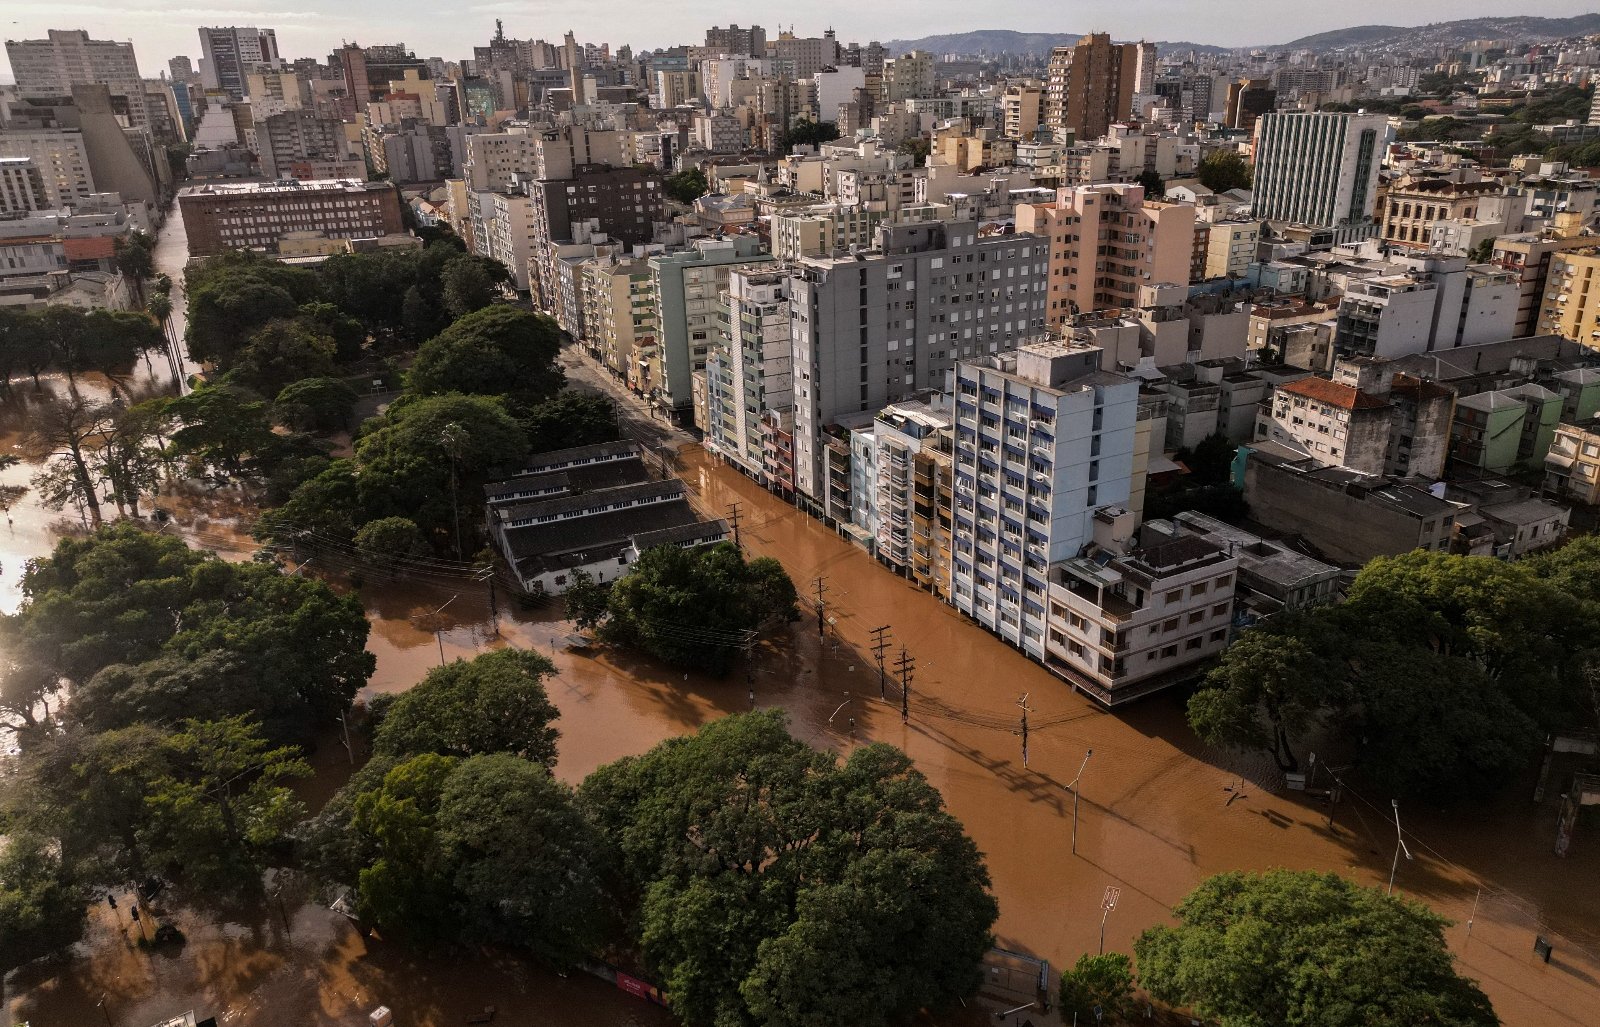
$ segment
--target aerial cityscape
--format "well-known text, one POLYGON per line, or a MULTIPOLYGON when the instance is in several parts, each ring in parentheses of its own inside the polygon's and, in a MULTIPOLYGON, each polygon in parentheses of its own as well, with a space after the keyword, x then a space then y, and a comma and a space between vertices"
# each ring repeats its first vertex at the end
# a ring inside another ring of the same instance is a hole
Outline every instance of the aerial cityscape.
POLYGON ((450 11, 400 2, 330 11, 20 3, 8 12, 0 86, 0 1014, 5 1027, 435 1027, 464 1024, 737 1027, 1161 1024, 1221 1027, 1582 1027, 1600 1022, 1600 160, 1600 15, 1554 2, 1536 14, 1475 3, 1272 10, 1243 0, 1050 12, 1026 9, 722 11, 666 4, 563 12, 494 2, 450 11))

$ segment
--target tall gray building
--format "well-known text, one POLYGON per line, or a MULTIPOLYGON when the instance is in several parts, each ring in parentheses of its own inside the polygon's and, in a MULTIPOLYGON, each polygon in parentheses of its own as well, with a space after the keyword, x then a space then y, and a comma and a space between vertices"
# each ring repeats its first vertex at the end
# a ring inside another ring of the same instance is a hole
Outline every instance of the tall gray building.
POLYGON ((802 258, 795 267, 790 292, 795 415, 795 468, 797 488, 816 499, 825 488, 824 428, 844 414, 875 410, 923 390, 944 388, 946 375, 958 361, 1008 351, 1045 327, 1049 250, 1045 241, 1027 233, 979 238, 975 222, 961 221, 879 226, 875 252, 836 258, 802 258))
POLYGON ((1371 221, 1389 123, 1385 116, 1319 112, 1315 113, 1267 113, 1257 119, 1254 152, 1254 213, 1257 218, 1326 227, 1348 226, 1371 221))
POLYGON ((84 30, 50 30, 46 39, 6 41, 6 48, 16 81, 17 95, 23 99, 71 97, 74 85, 102 84, 108 88, 114 113, 126 118, 129 125, 142 128, 150 122, 145 91, 131 43, 91 39, 84 30))
POLYGON ((245 77, 260 63, 278 71, 282 65, 273 29, 231 26, 227 27, 200 27, 199 34, 202 47, 201 72, 203 84, 207 89, 224 89, 235 99, 243 99, 246 91, 245 77))

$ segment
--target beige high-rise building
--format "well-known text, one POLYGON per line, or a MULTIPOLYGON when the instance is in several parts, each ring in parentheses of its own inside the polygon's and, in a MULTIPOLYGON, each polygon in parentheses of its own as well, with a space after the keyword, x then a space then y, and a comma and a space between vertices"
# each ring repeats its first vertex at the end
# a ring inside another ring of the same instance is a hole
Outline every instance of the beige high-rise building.
POLYGON ((1141 285, 1188 284, 1194 240, 1195 208, 1190 205, 1146 200, 1142 185, 1110 183, 1059 190, 1054 204, 1020 204, 1016 209, 1016 229, 1050 239, 1050 267, 1046 321, 1055 327, 1079 313, 1137 306, 1141 285))
POLYGON ((1001 125, 1005 137, 1014 140, 1033 140, 1043 118, 1045 106, 1045 92, 1043 87, 1035 82, 1009 84, 1001 98, 1001 125))
POLYGON ((1139 44, 1113 44, 1108 34, 1096 33, 1081 38, 1074 47, 1055 47, 1049 62, 1046 87, 1046 120, 1060 142, 1092 140, 1104 136, 1110 124, 1130 116, 1138 76, 1139 44))
POLYGON ((1537 327, 1538 334, 1557 334, 1600 350, 1600 247, 1589 247, 1584 249, 1550 254, 1547 281, 1537 327))

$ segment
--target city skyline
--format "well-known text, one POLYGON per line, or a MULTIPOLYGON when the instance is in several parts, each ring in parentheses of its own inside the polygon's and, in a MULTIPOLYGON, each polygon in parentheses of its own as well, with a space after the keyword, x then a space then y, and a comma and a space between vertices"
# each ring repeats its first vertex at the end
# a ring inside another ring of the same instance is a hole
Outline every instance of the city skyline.
MULTIPOLYGON (((345 41, 371 43, 403 41, 420 55, 459 60, 492 34, 496 17, 504 20, 508 37, 556 39, 570 29, 583 41, 651 49, 700 41, 705 28, 730 22, 765 25, 774 35, 794 14, 767 7, 695 2, 667 7, 641 3, 626 19, 629 37, 617 38, 618 17, 613 13, 494 0, 466 5, 460 17, 441 23, 434 7, 410 0, 378 4, 358 0, 343 11, 270 10, 260 3, 196 5, 190 0, 144 0, 128 4, 23 2, 10 4, 4 34, 7 39, 43 38, 50 29, 86 29, 92 37, 132 42, 145 77, 157 77, 171 56, 200 57, 199 26, 252 25, 277 29, 285 56, 324 56, 345 41)), ((1439 21, 1519 14, 1489 0, 1422 0, 1409 6, 1406 18, 1391 18, 1393 7, 1370 0, 1360 0, 1308 16, 1299 8, 1262 5, 1254 0, 1217 0, 1201 9, 1180 0, 1141 0, 1133 4, 1100 2, 1052 14, 1044 24, 1036 7, 1005 1, 975 15, 969 6, 939 1, 921 5, 914 27, 899 11, 876 12, 829 0, 810 6, 807 23, 794 22, 799 35, 819 35, 831 25, 845 41, 908 39, 928 34, 1010 29, 1027 32, 1110 32, 1114 38, 1188 42, 1229 47, 1277 45, 1310 34, 1367 24, 1423 25, 1439 21)), ((1541 6, 1538 16, 1564 17, 1593 12, 1579 0, 1554 0, 1541 6)), ((0 52, 0 82, 14 80, 8 59, 0 52)))

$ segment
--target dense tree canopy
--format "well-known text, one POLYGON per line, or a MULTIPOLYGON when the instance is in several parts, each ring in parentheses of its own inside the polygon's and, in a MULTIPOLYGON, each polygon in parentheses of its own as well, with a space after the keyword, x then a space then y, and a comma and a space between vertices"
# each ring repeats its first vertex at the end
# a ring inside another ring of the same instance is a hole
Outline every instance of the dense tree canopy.
POLYGON ((22 582, 26 601, 9 626, 41 666, 84 689, 68 707, 69 719, 101 731, 172 716, 256 714, 272 738, 298 738, 347 707, 372 672, 374 657, 364 649, 369 627, 358 599, 339 597, 316 579, 286 576, 269 564, 232 564, 188 548, 180 539, 122 523, 87 538, 63 540, 50 557, 32 563, 22 582))
POLYGON ((1190 723, 1204 740, 1216 745, 1268 749, 1285 769, 1298 768, 1298 741, 1314 730, 1330 730, 1354 753, 1365 776, 1393 792, 1443 800, 1497 787, 1532 758, 1542 731, 1595 725, 1588 678, 1600 640, 1600 606, 1585 600, 1594 547, 1572 548, 1525 564, 1420 551, 1373 561, 1357 576, 1346 603, 1251 629, 1225 651, 1189 704, 1190 723))
POLYGON ((552 725, 559 715, 547 696, 543 682, 555 669, 548 659, 528 650, 504 649, 430 670, 422 682, 398 696, 383 709, 381 722, 374 738, 374 749, 379 755, 396 756, 428 753, 465 758, 489 753, 509 753, 549 769, 554 767, 558 732, 552 725))
POLYGON ((600 630, 605 641, 646 652, 674 666, 703 669, 724 674, 743 646, 746 633, 754 632, 773 621, 795 618, 796 590, 780 563, 768 557, 747 562, 738 548, 726 543, 706 549, 687 550, 674 546, 659 546, 644 552, 629 573, 610 586, 600 630))
POLYGON ((292 382, 277 393, 272 409, 272 419, 295 430, 331 432, 349 430, 354 407, 359 397, 355 389, 341 378, 325 377, 305 377, 292 382))
POLYGON ((726 717, 687 737, 670 739, 643 755, 602 767, 584 782, 578 799, 620 858, 615 892, 625 921, 634 925, 645 961, 662 979, 673 1009, 690 1026, 840 1024, 870 1027, 951 1003, 975 991, 997 910, 981 855, 906 755, 884 744, 859 748, 842 764, 790 737, 779 711, 726 717))
POLYGON ((513 413, 527 436, 530 452, 536 453, 613 441, 620 437, 616 410, 611 400, 602 394, 580 392, 568 389, 544 401, 520 407, 513 413))
POLYGON ((709 184, 703 171, 696 166, 667 176, 663 184, 664 191, 669 198, 681 204, 690 204, 709 191, 709 184))
POLYGON ((1235 188, 1250 189, 1252 182, 1252 173, 1249 165, 1238 151, 1233 149, 1218 149, 1210 152, 1201 160, 1196 170, 1196 176, 1202 185, 1216 192, 1224 192, 1235 188))
POLYGON ((464 315, 421 347, 407 377, 408 389, 426 397, 452 392, 481 395, 512 395, 522 402, 536 402, 556 394, 565 378, 556 360, 560 347, 560 331, 550 318, 508 305, 495 305, 464 315))
POLYGON ((1207 879, 1176 907, 1177 927, 1151 927, 1135 941, 1140 983, 1160 1001, 1191 1007, 1225 1027, 1255 1027, 1264 1023, 1289 1027, 1411 1027, 1420 1023, 1447 1027, 1495 1027, 1499 1022, 1487 999, 1473 982, 1458 976, 1442 934, 1447 922, 1420 904, 1355 885, 1338 875, 1275 869, 1261 875, 1231 872, 1207 879))

